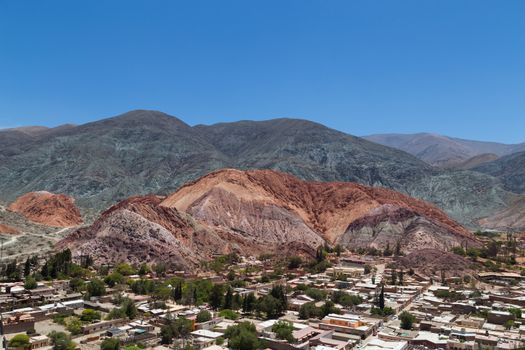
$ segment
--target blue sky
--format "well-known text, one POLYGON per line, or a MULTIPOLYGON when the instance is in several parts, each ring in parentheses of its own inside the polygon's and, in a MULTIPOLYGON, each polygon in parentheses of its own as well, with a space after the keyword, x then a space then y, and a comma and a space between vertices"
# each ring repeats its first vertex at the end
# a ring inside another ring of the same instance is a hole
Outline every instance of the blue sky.
POLYGON ((0 126, 77 124, 115 115, 133 109, 157 109, 179 117, 190 124, 282 117, 293 117, 309 119, 352 134, 363 135, 374 133, 428 131, 466 138, 507 142, 525 142, 525 0, 492 1, 474 0, 354 1, 350 0, 170 1, 106 1, 0 0, 0 126))

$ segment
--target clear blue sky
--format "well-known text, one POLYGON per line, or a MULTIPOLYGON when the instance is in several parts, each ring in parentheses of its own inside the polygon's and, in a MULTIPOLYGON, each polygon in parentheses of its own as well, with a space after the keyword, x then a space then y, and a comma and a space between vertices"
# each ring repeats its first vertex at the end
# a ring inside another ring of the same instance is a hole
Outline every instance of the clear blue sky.
POLYGON ((358 1, 344 0, 179 1, 27 0, 0 0, 0 126, 77 124, 115 115, 133 109, 156 109, 175 115, 191 124, 248 119, 266 119, 278 117, 295 117, 309 119, 352 134, 429 131, 467 138, 508 142, 525 142, 525 0, 470 0, 358 1))

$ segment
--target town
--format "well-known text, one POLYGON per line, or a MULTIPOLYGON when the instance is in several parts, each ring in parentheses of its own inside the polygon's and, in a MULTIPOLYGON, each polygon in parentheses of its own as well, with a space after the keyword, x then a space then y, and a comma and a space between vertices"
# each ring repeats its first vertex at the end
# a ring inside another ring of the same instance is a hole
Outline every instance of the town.
POLYGON ((4 266, 0 300, 4 349, 49 349, 62 350, 85 349, 168 349, 247 350, 261 348, 280 350, 307 349, 324 350, 396 350, 419 349, 476 350, 509 350, 523 347, 525 328, 522 309, 525 305, 525 283, 515 254, 522 244, 509 236, 496 244, 491 238, 483 251, 456 247, 449 254, 476 264, 478 269, 461 273, 439 270, 429 273, 424 269, 405 268, 396 263, 400 258, 396 248, 353 252, 341 248, 319 247, 313 261, 297 255, 284 258, 269 255, 243 257, 233 254, 216 256, 196 274, 174 270, 163 264, 132 266, 126 263, 96 266, 89 256, 73 257, 68 249, 45 258, 29 257, 22 263, 11 262, 4 266))

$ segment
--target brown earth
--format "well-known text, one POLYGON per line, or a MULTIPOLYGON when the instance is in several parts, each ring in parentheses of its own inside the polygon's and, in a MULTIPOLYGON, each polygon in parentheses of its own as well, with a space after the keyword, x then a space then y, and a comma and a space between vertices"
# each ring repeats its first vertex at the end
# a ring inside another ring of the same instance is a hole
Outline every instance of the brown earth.
POLYGON ((0 234, 19 234, 20 232, 15 228, 8 226, 9 225, 0 224, 0 234))
POLYGON ((73 198, 62 194, 55 194, 44 191, 26 193, 21 196, 9 206, 7 210, 21 214, 29 220, 38 223, 48 226, 59 227, 69 227, 78 225, 82 223, 81 215, 79 210, 76 206, 73 198))

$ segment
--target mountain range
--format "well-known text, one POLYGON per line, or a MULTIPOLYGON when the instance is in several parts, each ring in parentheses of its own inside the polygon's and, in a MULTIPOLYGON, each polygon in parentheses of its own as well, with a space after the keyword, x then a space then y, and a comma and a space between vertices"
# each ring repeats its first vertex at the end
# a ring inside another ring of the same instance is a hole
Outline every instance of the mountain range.
POLYGON ((525 143, 517 144, 507 144, 492 142, 475 141, 456 138, 430 133, 417 133, 415 134, 380 134, 365 136, 365 139, 387 146, 402 150, 415 156, 429 164, 442 167, 470 169, 475 167, 480 164, 492 161, 500 157, 520 152, 525 151, 525 143))
POLYGON ((191 126, 176 118, 157 111, 137 110, 114 117, 76 126, 66 125, 55 128, 36 127, 0 130, 0 201, 8 203, 29 192, 42 191, 65 194, 74 198, 84 217, 93 218, 102 210, 132 196, 149 194, 166 195, 174 192, 183 185, 218 169, 226 168, 245 169, 271 169, 295 175, 301 179, 312 181, 337 181, 354 182, 370 186, 389 188, 408 195, 434 203, 454 219, 466 225, 476 227, 480 219, 503 213, 521 198, 518 194, 523 183, 519 175, 523 168, 512 173, 512 163, 520 159, 504 157, 484 166, 477 171, 440 168, 432 165, 409 153, 337 131, 313 122, 294 119, 277 119, 265 121, 249 121, 191 126), (504 167, 502 162, 510 162, 504 167))

